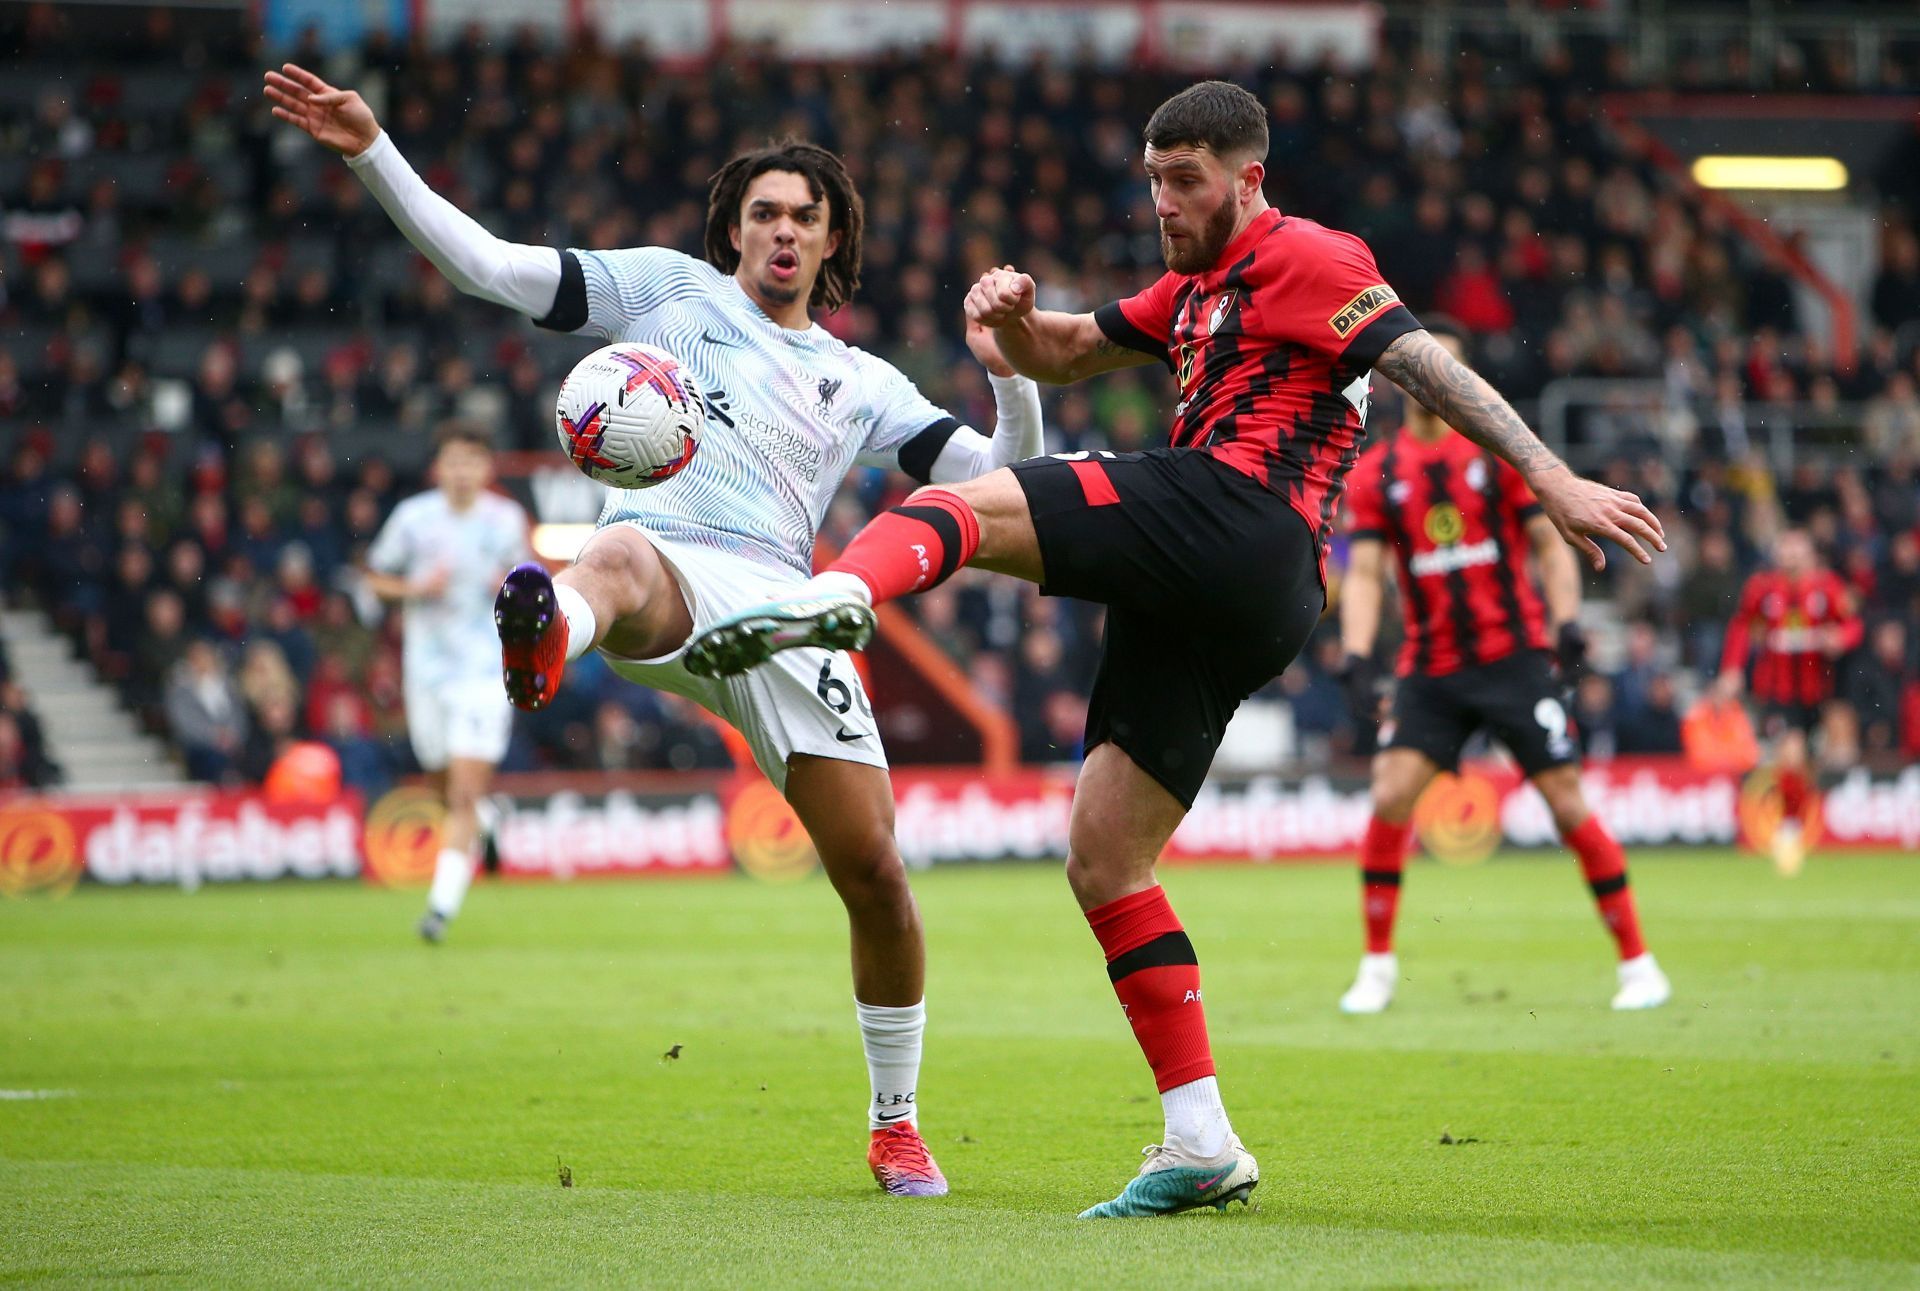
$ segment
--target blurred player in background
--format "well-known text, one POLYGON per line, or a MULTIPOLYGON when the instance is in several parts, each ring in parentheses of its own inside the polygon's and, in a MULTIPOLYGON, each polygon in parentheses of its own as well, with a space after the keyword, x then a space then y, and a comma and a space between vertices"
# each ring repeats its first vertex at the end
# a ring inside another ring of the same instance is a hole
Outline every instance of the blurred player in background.
POLYGON ((597 647, 620 676, 697 701, 741 730, 762 769, 795 809, 849 913, 856 1007, 870 1074, 868 1166, 891 1195, 945 1195, 948 1185, 917 1131, 917 1085, 924 1027, 924 935, 893 834, 894 805, 884 752, 860 676, 844 651, 801 643, 779 666, 731 683, 689 673, 682 656, 694 629, 801 586, 811 573, 813 542, 829 504, 855 462, 897 468, 921 481, 961 482, 1042 451, 1038 390, 1004 364, 984 328, 970 327, 968 342, 992 374, 999 424, 990 440, 931 403, 892 365, 840 342, 813 321, 813 311, 845 305, 859 283, 864 209, 838 157, 793 140, 735 157, 713 179, 703 262, 666 248, 563 250, 502 242, 431 190, 405 162, 361 98, 290 64, 266 77, 275 113, 344 156, 403 232, 461 291, 525 312, 545 328, 657 345, 675 355, 705 393, 714 427, 689 466, 663 487, 611 493, 595 535, 557 581, 535 564, 511 571, 496 603, 508 694, 522 708, 542 708, 554 695, 567 662, 597 647))
POLYGON ((377 596, 403 604, 403 666, 406 715, 411 746, 446 808, 442 843, 419 932, 429 942, 439 942, 461 906, 475 871, 483 799, 512 734, 512 709, 498 683, 502 655, 492 622, 493 594, 505 572, 530 556, 527 515, 518 503, 488 489, 493 476, 491 439, 474 424, 455 420, 439 427, 432 467, 435 487, 398 504, 367 551, 366 584, 377 596))
POLYGON ((1865 632, 1850 589, 1839 576, 1821 566, 1813 542, 1803 530, 1789 528, 1776 539, 1773 568, 1758 571, 1749 578, 1728 627, 1716 689, 1720 699, 1736 697, 1746 685, 1749 654, 1753 653, 1751 692, 1761 709, 1762 733, 1770 742, 1782 814, 1771 841, 1772 858, 1781 875, 1797 875, 1805 860, 1805 831, 1815 800, 1808 740, 1834 690, 1836 661, 1861 644, 1865 632))
MULTIPOLYGON (((1415 803, 1442 770, 1455 771, 1466 740, 1483 727, 1499 737, 1543 796, 1563 841, 1574 852, 1620 955, 1615 1010, 1655 1008, 1669 999, 1670 985, 1642 940, 1622 849, 1583 798, 1576 740, 1547 643, 1556 639, 1566 675, 1578 668, 1586 647, 1577 623, 1581 584, 1575 558, 1517 470, 1460 435, 1431 410, 1409 399, 1404 430, 1360 456, 1350 479, 1349 503, 1354 534, 1339 606, 1348 686, 1358 719, 1368 727, 1379 717, 1374 661, 1390 547, 1406 625, 1391 712, 1372 771, 1373 813, 1359 854, 1367 946, 1355 981, 1339 1002, 1344 1013, 1380 1013, 1391 1003, 1398 976, 1393 934, 1415 803), (1541 576, 1537 588, 1526 564, 1531 551, 1541 576)), ((1466 360, 1465 335, 1450 321, 1427 319, 1426 329, 1455 359, 1466 360)))
POLYGON ((1215 1075, 1194 948, 1155 876, 1157 858, 1195 800, 1233 711, 1292 662, 1324 611, 1323 547, 1364 428, 1372 368, 1378 367, 1472 438, 1520 465, 1563 534, 1603 563, 1588 534, 1605 534, 1645 560, 1639 540, 1662 546, 1658 523, 1635 497, 1578 478, 1538 440, 1501 397, 1418 326, 1359 239, 1272 209, 1262 191, 1269 134, 1265 106, 1240 86, 1204 81, 1163 102, 1145 128, 1145 162, 1168 273, 1141 293, 1084 315, 1037 310, 1035 280, 1010 268, 987 272, 968 294, 967 316, 995 330, 1000 350, 1020 372, 1057 384, 1140 363, 1165 362, 1181 387, 1167 447, 1138 453, 1084 453, 1037 460, 947 489, 924 489, 862 529, 839 559, 791 599, 755 607, 712 627, 695 642, 691 666, 718 674, 741 674, 799 641, 856 644, 877 603, 934 586, 970 562, 1110 607, 1070 824, 1067 877, 1107 961, 1107 972, 1161 1093, 1166 1135, 1119 1196, 1082 1212, 1087 1219, 1159 1215, 1246 1199, 1258 1180, 1258 1165, 1231 1129, 1215 1075))

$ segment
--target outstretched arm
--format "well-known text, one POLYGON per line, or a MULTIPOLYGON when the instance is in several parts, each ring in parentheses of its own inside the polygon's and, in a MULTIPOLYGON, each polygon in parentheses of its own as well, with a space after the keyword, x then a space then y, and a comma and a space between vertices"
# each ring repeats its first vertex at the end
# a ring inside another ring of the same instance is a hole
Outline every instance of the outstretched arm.
POLYGON ((342 155, 411 243, 461 291, 542 319, 552 312, 561 285, 562 263, 558 250, 503 241, 433 191, 402 157, 358 92, 336 88, 305 69, 290 63, 266 73, 265 94, 274 103, 273 115, 298 127, 326 147, 342 155))
POLYGON ((1642 542, 1663 552, 1666 547, 1661 523, 1637 496, 1578 477, 1534 435, 1508 403, 1484 379, 1454 357, 1425 330, 1412 331, 1391 341, 1374 367, 1461 434, 1504 458, 1521 472, 1565 541, 1584 553, 1595 569, 1605 568, 1605 554, 1592 538, 1599 535, 1613 540, 1644 564, 1652 561, 1642 542))
POLYGON ((988 271, 970 290, 964 307, 968 320, 993 331, 999 350, 1013 369, 1026 376, 1052 384, 1067 384, 1101 372, 1153 362, 1153 356, 1119 345, 1107 337, 1092 315, 1035 310, 1035 284, 1031 276, 1006 267, 988 271))

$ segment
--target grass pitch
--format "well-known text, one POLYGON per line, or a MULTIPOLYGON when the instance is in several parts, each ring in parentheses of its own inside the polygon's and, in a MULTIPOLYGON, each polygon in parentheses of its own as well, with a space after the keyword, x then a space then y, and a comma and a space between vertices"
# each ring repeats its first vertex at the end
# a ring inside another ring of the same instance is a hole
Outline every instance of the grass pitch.
POLYGON ((885 1199, 863 1168, 865 1088, 845 969, 844 918, 824 881, 775 889, 743 880, 479 886, 443 948, 412 940, 420 894, 296 884, 177 893, 81 890, 65 901, 0 904, 0 1198, 0 1282, 135 1281, 151 1285, 1228 1286, 1920 1285, 1920 857, 1819 861, 1790 883, 1750 859, 1640 853, 1633 858, 1644 923, 1677 993, 1663 1011, 1613 1015, 1611 957, 1571 861, 1506 860, 1469 870, 1413 866, 1402 905, 1404 986, 1389 1015, 1347 1020, 1333 1007, 1358 957, 1357 885, 1350 867, 1180 869, 1165 878, 1201 954, 1214 1044, 1231 1115, 1263 1167, 1254 1207, 1160 1221, 1078 1223, 1075 1211, 1118 1190, 1159 1128, 1157 1099, 1063 882, 1052 867, 960 870, 917 879, 933 951, 922 1125, 955 1190, 944 1202, 885 1199))

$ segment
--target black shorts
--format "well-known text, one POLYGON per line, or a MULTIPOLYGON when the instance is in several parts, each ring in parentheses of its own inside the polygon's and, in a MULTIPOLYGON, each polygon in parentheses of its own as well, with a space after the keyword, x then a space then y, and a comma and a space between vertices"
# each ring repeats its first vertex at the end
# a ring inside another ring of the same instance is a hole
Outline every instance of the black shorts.
POLYGON ((1809 737, 1816 732, 1821 722, 1822 706, 1818 704, 1790 703, 1767 701, 1762 708, 1761 732, 1766 738, 1776 739, 1790 731, 1796 731, 1809 737))
POLYGON ((1301 650, 1325 608, 1316 541, 1306 523, 1284 499, 1198 449, 1158 449, 1145 452, 1034 459, 1012 467, 1027 497, 1045 571, 1044 592, 1108 605, 1106 640, 1089 707, 1086 748, 1111 741, 1189 808, 1205 779, 1229 719, 1242 701, 1281 673, 1301 650))
POLYGON ((1397 682, 1388 726, 1382 732, 1381 749, 1410 749, 1421 753, 1445 770, 1457 770, 1461 751, 1474 732, 1484 726, 1509 749, 1527 775, 1578 762, 1577 731, 1563 700, 1563 688, 1545 651, 1524 651, 1492 664, 1466 668, 1438 677, 1415 674, 1401 677, 1397 682))

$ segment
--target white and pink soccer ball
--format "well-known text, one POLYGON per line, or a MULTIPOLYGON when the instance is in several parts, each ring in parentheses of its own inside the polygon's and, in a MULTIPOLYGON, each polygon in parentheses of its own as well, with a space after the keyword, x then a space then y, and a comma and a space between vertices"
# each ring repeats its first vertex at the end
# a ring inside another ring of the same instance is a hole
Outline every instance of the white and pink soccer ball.
POLYGON ((561 449, 578 468, 593 479, 617 488, 636 489, 658 485, 681 471, 693 460, 705 421, 704 396, 676 358, 661 349, 630 341, 605 346, 580 360, 565 379, 559 392, 556 427, 561 449))

